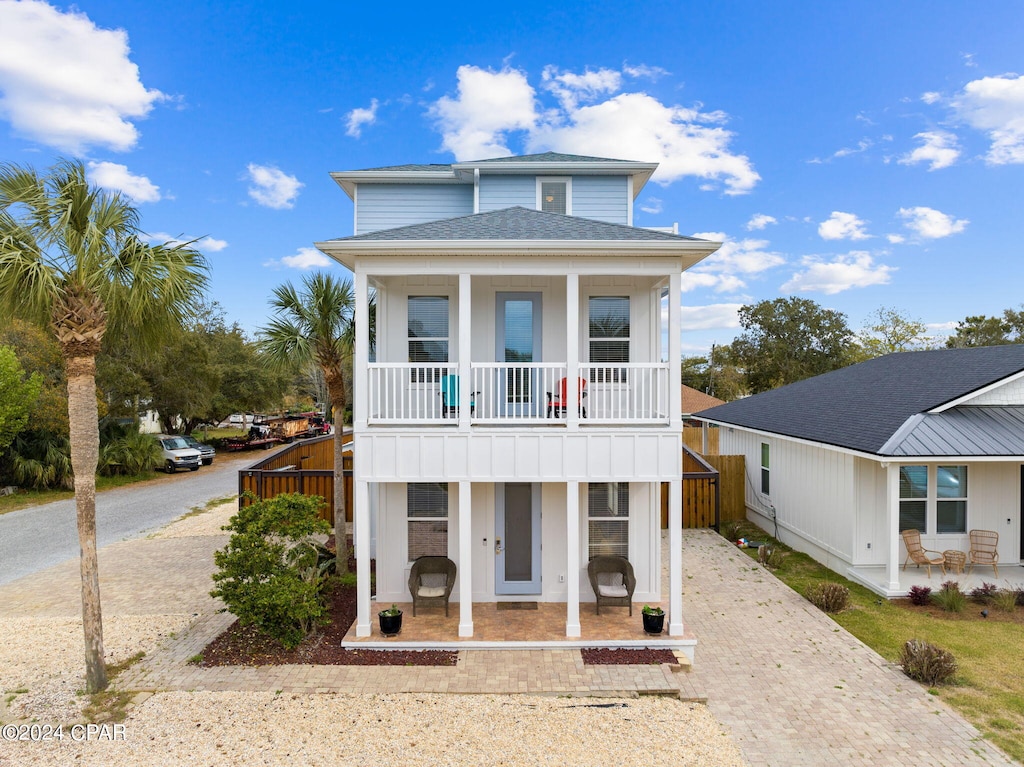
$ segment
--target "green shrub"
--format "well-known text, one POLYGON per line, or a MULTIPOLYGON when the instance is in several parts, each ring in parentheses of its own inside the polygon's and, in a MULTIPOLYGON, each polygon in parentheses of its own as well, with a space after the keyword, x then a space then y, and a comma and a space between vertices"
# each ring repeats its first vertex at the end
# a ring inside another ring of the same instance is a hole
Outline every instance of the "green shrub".
POLYGON ((45 431, 24 431, 15 438, 7 450, 6 459, 11 477, 17 486, 35 489, 65 488, 70 490, 73 486, 73 479, 68 438, 45 431))
POLYGON ((782 565, 786 557, 786 552, 782 550, 779 546, 771 544, 764 544, 758 547, 758 559, 759 563, 769 569, 777 569, 782 565))
POLYGON ((961 591, 958 583, 954 581, 948 581, 943 583, 939 591, 932 594, 932 601, 938 606, 945 611, 957 613, 963 612, 966 606, 967 598, 965 594, 961 591))
POLYGON ((911 678, 928 685, 942 684, 954 676, 957 670, 957 664, 954 657, 950 652, 922 640, 912 639, 906 642, 901 651, 899 662, 906 674, 911 678))
POLYGON ((155 437, 135 431, 130 431, 121 436, 114 437, 101 446, 99 455, 98 472, 104 476, 127 475, 134 476, 150 471, 156 466, 162 463, 161 449, 155 437))
POLYGON ((1017 605, 1018 591, 1011 589, 998 590, 991 598, 991 603, 995 609, 1005 612, 1010 613, 1015 611, 1017 605))
POLYGON ((323 502, 319 497, 296 494, 281 494, 270 500, 256 501, 242 507, 225 528, 233 533, 225 549, 215 552, 214 561, 219 569, 212 577, 217 586, 209 593, 222 600, 243 625, 252 625, 289 649, 293 648, 320 623, 326 611, 322 589, 327 568, 320 558, 320 550, 313 536, 330 532, 330 525, 317 517, 323 502))
POLYGON ((814 584, 808 588, 806 596, 809 601, 824 612, 831 613, 839 613, 849 606, 849 589, 839 583, 824 581, 814 584))

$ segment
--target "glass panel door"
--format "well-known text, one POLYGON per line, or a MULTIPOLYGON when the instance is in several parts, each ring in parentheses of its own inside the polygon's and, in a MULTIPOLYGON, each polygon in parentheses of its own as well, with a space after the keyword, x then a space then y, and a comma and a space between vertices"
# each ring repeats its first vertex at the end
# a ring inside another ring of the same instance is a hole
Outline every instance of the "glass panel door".
POLYGON ((540 570, 540 518, 539 485, 527 483, 507 483, 496 485, 495 531, 495 594, 537 594, 541 593, 540 570))
POLYGON ((536 416, 540 411, 541 404, 537 395, 537 371, 528 364, 541 360, 541 293, 498 293, 496 297, 496 338, 497 362, 511 363, 509 367, 498 369, 499 413, 506 416, 536 416))

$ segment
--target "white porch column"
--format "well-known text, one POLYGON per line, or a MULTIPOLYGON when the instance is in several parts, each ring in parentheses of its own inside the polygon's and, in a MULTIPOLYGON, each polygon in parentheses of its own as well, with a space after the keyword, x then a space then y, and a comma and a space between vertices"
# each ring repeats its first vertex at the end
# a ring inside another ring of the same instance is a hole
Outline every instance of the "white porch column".
POLYGON ((887 535, 888 551, 886 561, 886 571, 887 589, 891 592, 900 590, 899 569, 899 543, 900 539, 899 524, 899 493, 900 465, 895 463, 886 464, 886 485, 887 535))
POLYGON ((682 429, 681 376, 681 274, 678 270, 670 274, 669 283, 668 308, 669 319, 668 328, 668 360, 669 364, 668 395, 667 401, 670 406, 669 418, 671 428, 681 435, 682 429))
POLYGON ((354 483, 354 539, 356 562, 357 586, 357 604, 356 637, 367 637, 371 635, 370 600, 370 530, 369 507, 369 482, 357 478, 354 483))
POLYGON ((682 612, 682 550, 682 481, 680 476, 669 482, 669 513, 668 517, 669 533, 669 636, 680 636, 684 634, 684 628, 682 612))
POLYGON ((471 501, 472 485, 471 481, 459 481, 458 515, 459 535, 459 587, 460 595, 458 636, 473 637, 472 600, 472 546, 473 542, 472 529, 472 505, 471 501))
POLYGON ((567 342, 566 346, 567 358, 566 415, 567 430, 574 431, 578 430, 580 421, 579 390, 576 382, 580 372, 579 335, 579 275, 575 273, 566 274, 566 305, 567 309, 566 322, 567 342))
POLYGON ((576 481, 568 481, 566 485, 567 553, 566 575, 567 583, 567 601, 566 638, 577 638, 581 636, 580 611, 580 518, 579 508, 580 483, 576 481))
POLYGON ((354 275, 354 291, 356 331, 353 376, 353 427, 357 433, 366 428, 368 417, 368 388, 369 334, 368 278, 366 273, 357 269, 354 275))
POLYGON ((473 384, 471 377, 471 345, 472 341, 471 308, 471 276, 467 273, 459 273, 458 289, 458 374, 460 383, 459 390, 459 430, 468 432, 470 428, 471 411, 470 404, 472 396, 473 384))

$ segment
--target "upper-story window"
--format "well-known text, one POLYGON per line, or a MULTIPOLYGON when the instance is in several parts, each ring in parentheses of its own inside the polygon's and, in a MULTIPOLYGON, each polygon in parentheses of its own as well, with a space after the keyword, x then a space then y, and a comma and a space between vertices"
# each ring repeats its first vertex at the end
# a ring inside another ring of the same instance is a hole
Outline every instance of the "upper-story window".
POLYGON ((550 212, 571 215, 571 178, 538 177, 537 181, 538 209, 544 212, 550 212))
POLYGON ((596 382, 617 382, 625 380, 626 372, 624 368, 615 367, 612 363, 628 363, 630 359, 630 301, 628 296, 590 296, 589 301, 588 345, 592 379, 596 382))
POLYGON ((449 298, 445 296, 408 296, 408 338, 409 362, 422 366, 413 368, 413 381, 440 381, 441 372, 440 368, 430 366, 449 362, 449 298))

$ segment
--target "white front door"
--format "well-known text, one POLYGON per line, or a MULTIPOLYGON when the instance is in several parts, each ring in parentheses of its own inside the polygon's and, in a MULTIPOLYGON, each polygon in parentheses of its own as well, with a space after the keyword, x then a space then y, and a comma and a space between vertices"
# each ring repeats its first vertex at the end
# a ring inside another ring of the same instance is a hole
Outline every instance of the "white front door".
POLYGON ((541 528, 540 485, 535 483, 505 483, 496 485, 495 526, 495 594, 541 594, 541 549, 540 538, 541 528))

